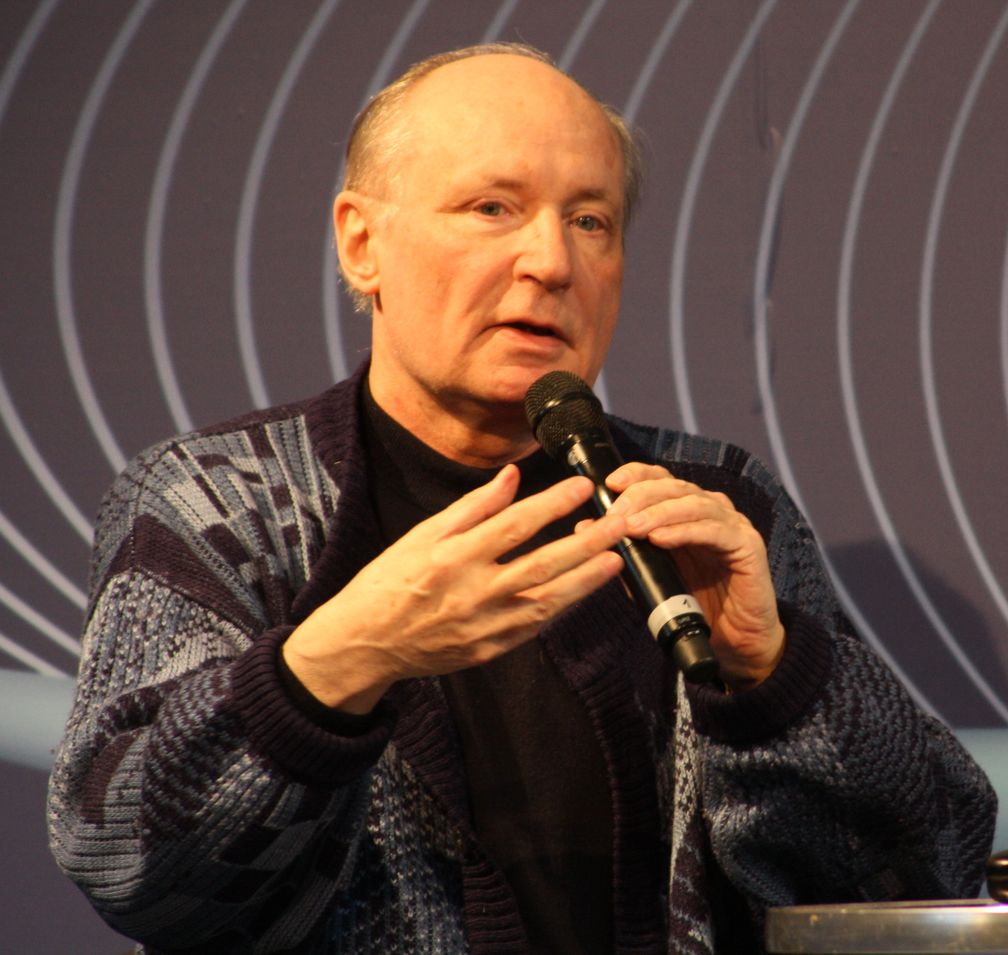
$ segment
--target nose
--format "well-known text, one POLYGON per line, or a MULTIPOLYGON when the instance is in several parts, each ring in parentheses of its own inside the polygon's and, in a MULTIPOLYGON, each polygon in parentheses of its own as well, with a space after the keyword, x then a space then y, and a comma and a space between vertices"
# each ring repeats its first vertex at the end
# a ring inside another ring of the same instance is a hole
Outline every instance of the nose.
POLYGON ((520 232, 520 248, 516 263, 517 278, 522 279, 532 279, 550 290, 562 289, 570 284, 573 267, 573 250, 571 244, 572 236, 563 218, 552 211, 542 210, 528 222, 520 232))

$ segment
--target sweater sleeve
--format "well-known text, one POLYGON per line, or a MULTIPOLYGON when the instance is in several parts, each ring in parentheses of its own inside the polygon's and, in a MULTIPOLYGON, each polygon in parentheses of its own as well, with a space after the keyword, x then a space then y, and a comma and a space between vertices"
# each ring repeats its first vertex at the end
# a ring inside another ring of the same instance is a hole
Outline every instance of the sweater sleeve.
POLYGON ((745 897, 758 926, 767 905, 976 896, 993 836, 996 800, 988 780, 947 728, 920 709, 882 660, 857 637, 840 608, 810 529, 787 496, 760 467, 751 464, 747 476, 761 488, 760 498, 773 504, 762 521, 788 641, 779 669, 758 688, 730 697, 709 687, 688 690, 702 766, 699 796, 713 852, 721 870, 745 897))
POLYGON ((371 767, 382 757, 395 714, 383 706, 365 731, 342 737, 301 711, 286 692, 276 665, 279 646, 293 628, 288 612, 293 589, 301 575, 291 554, 310 553, 305 528, 297 546, 282 550, 296 535, 270 535, 260 502, 251 500, 256 483, 234 475, 212 488, 206 468, 222 464, 169 445, 137 461, 115 482, 99 517, 77 695, 51 777, 49 803, 50 844, 56 860, 113 928, 161 950, 202 952, 280 950, 299 943, 311 929, 326 902, 347 879, 364 824, 371 767))

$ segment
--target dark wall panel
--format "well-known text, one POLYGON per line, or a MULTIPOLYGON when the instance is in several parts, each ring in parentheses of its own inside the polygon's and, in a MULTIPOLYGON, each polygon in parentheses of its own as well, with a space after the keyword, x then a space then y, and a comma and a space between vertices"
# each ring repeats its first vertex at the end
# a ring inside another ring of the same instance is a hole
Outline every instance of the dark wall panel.
MULTIPOLYGON (((968 3, 714 0, 657 3, 562 0, 290 0, 105 0, 99 3, 8 0, 0 8, 0 499, 0 679, 69 678, 75 669, 92 515, 113 474, 140 448, 170 433, 319 390, 357 365, 367 349, 368 321, 353 313, 336 280, 329 219, 347 128, 366 97, 417 59, 441 49, 496 38, 537 43, 641 127, 649 178, 630 241, 623 318, 599 387, 610 409, 628 417, 722 436, 757 451, 783 477, 816 528, 851 615, 928 708, 958 728, 1008 725, 1008 532, 1003 489, 1008 466, 1008 6, 1001 0, 968 3)), ((0 730, 2 784, 40 788, 45 754, 25 760, 10 731, 0 730)), ((60 885, 43 852, 40 814, 19 858, 45 886, 60 885)), ((102 938, 86 950, 117 951, 119 941, 88 924, 102 938)), ((53 720, 40 702, 23 720, 53 720)))

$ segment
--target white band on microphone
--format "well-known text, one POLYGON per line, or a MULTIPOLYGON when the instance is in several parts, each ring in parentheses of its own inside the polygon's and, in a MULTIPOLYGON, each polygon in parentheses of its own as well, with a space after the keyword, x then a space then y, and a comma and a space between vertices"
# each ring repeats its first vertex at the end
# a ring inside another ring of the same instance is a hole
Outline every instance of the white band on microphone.
POLYGON ((678 595, 668 598, 654 608, 650 614, 647 623, 652 636, 657 639, 663 627, 671 621, 686 614, 703 614, 699 602, 689 593, 678 595))

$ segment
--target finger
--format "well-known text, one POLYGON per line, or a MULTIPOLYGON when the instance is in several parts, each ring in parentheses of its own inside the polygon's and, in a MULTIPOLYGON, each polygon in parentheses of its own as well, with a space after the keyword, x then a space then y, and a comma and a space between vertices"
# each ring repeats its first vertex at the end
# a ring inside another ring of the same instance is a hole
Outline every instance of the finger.
POLYGON ((682 523, 707 519, 732 519, 736 512, 731 508, 725 508, 721 502, 702 492, 672 488, 639 486, 627 491, 628 501, 616 512, 624 514, 631 532, 638 534, 667 523, 682 523))
POLYGON ((653 480, 671 477, 670 472, 665 468, 656 464, 649 464, 642 462, 627 462, 611 473, 606 479, 607 486, 616 491, 622 491, 636 482, 647 480, 653 480))
POLYGON ((503 467, 489 482, 464 495, 443 510, 417 525, 410 536, 425 536, 438 539, 463 532, 481 523, 511 504, 519 486, 520 474, 518 467, 510 463, 503 467))
POLYGON ((634 513, 665 502, 681 500, 694 497, 698 499, 709 497, 706 492, 694 484, 669 476, 659 478, 647 479, 633 483, 625 489, 611 506, 610 510, 628 516, 634 513))
POLYGON ((646 533, 647 538, 656 545, 668 549, 674 549, 686 546, 701 546, 726 554, 755 553, 764 550, 761 536, 745 518, 738 520, 710 519, 678 524, 667 524, 654 528, 646 533))
POLYGON ((543 584, 530 587, 499 602, 493 612, 497 640, 506 641, 511 647, 536 635, 545 624, 619 574, 623 567, 622 557, 610 550, 605 550, 543 584))
POLYGON ((587 502, 593 491, 592 481, 582 477, 571 477, 563 480, 543 491, 516 502, 469 529, 467 533, 454 539, 454 543, 470 556, 487 555, 495 560, 522 545, 545 526, 569 514, 587 502))
POLYGON ((545 619, 552 619, 573 604, 587 596, 618 575, 624 568, 624 561, 616 552, 606 549, 544 584, 529 588, 516 595, 516 599, 527 607, 530 603, 535 605, 532 611, 533 618, 541 622, 545 619))
MULTIPOLYGON (((625 534, 625 521, 618 515, 604 517, 592 523, 579 534, 570 535, 542 546, 503 565, 495 581, 494 588, 498 594, 514 594, 546 584, 592 560, 602 553, 610 550, 625 534)), ((617 573, 622 561, 617 555, 617 573)), ((610 566, 606 557, 605 567, 610 566)))

